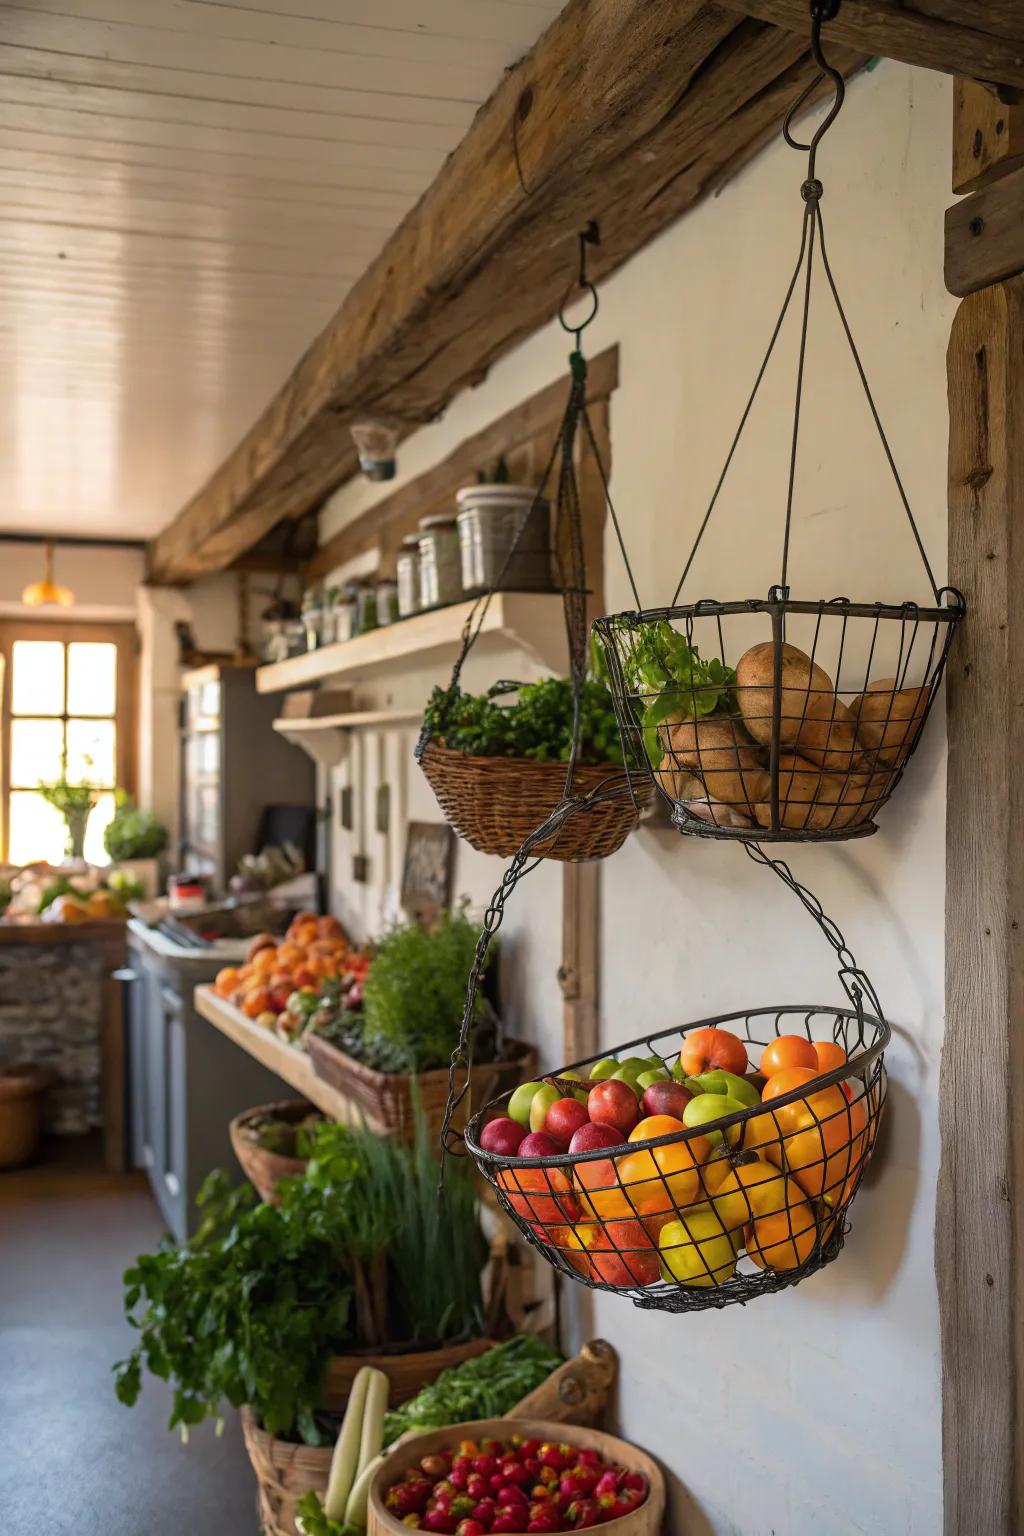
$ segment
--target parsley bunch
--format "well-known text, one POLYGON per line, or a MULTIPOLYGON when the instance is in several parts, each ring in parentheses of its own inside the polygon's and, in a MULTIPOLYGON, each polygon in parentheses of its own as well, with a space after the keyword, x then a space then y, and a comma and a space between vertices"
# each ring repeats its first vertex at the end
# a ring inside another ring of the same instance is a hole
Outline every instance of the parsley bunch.
MULTIPOLYGON (((485 695, 467 695, 458 690, 435 688, 428 704, 423 722, 430 735, 445 747, 472 755, 521 758, 544 762, 567 762, 570 755, 573 724, 573 692, 570 678, 551 678, 518 687, 516 702, 501 706, 493 700, 498 688, 485 695)), ((585 679, 581 694, 579 763, 598 765, 622 762, 622 750, 611 696, 602 682, 585 679)))

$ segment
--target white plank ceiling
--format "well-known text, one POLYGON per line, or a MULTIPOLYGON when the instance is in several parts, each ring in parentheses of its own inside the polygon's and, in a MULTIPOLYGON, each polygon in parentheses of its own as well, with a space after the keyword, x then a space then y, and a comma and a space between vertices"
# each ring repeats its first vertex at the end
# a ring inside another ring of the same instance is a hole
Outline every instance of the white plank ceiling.
POLYGON ((23 0, 0 6, 0 529, 149 537, 170 520, 236 443, 390 232, 436 173, 505 69, 528 49, 560 9, 561 0, 23 0))

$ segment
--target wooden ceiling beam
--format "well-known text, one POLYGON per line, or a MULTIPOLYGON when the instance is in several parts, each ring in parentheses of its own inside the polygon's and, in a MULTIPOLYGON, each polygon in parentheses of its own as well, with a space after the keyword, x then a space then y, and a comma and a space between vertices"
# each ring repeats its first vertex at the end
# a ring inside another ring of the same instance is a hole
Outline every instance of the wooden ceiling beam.
MULTIPOLYGON (((278 522, 311 509, 357 469, 348 427, 362 415, 390 414, 406 432, 436 417, 456 393, 483 377, 491 363, 555 314, 573 265, 577 232, 595 217, 603 238, 590 267, 600 281, 743 164, 780 122, 791 102, 816 76, 804 37, 702 0, 571 0, 531 53, 507 74, 423 197, 391 237, 238 448, 150 547, 151 580, 179 583, 228 566, 278 522)), ((840 68, 855 70, 865 55, 835 48, 840 68)))
MULTIPOLYGON (((826 25, 828 39, 879 56, 1010 87, 1024 87, 1024 7, 1019 0, 843 0, 837 17, 826 25)), ((809 0, 723 0, 738 11, 806 36, 809 22, 809 0)))

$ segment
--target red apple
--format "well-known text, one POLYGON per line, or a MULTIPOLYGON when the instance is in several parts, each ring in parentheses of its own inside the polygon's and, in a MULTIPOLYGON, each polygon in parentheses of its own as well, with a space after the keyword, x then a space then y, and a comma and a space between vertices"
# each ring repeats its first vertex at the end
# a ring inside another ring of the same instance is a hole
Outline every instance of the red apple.
POLYGON ((559 1155, 563 1150, 557 1140, 544 1132, 533 1132, 526 1135, 520 1144, 517 1156, 524 1159, 529 1158, 539 1158, 559 1155))
POLYGON ((651 1239, 638 1220, 615 1220, 600 1224, 580 1223, 575 1230, 575 1236, 582 1245, 580 1258, 574 1265, 583 1273, 603 1283, 617 1287, 646 1286, 655 1283, 660 1277, 659 1255, 651 1239))
POLYGON ((591 1089, 587 1106, 590 1119, 594 1122, 615 1127, 627 1136, 640 1119, 639 1101, 635 1092, 625 1081, 612 1078, 600 1082, 591 1089))
MULTIPOLYGON (((613 1159, 594 1159, 576 1162, 572 1168, 576 1184, 584 1191, 609 1191, 617 1188, 618 1182, 613 1159)), ((606 1147, 622 1147, 626 1144, 623 1134, 616 1127, 604 1124, 592 1123, 579 1129, 572 1138, 569 1149, 570 1154, 591 1151, 606 1147)))
POLYGON ((749 1067, 746 1049, 742 1041, 729 1031, 715 1027, 707 1027, 686 1035, 680 1053, 680 1065, 686 1077, 694 1077, 710 1070, 723 1070, 742 1077, 749 1067))
POLYGON ((543 1128, 545 1133, 568 1146, 575 1133, 582 1127, 590 1123, 587 1108, 574 1098, 566 1097, 556 1100, 548 1109, 543 1128))
POLYGON ((643 1117, 667 1115, 681 1120, 686 1106, 694 1094, 684 1085, 673 1081, 659 1081, 652 1084, 645 1090, 641 1103, 643 1117))
MULTIPOLYGON (((534 1225, 544 1235, 547 1228, 577 1219, 580 1209, 567 1173, 558 1167, 530 1169, 512 1166, 499 1171, 497 1181, 516 1215, 534 1225)), ((565 1149, 544 1133, 530 1133, 521 1143, 517 1155, 521 1158, 546 1157, 560 1154, 565 1149)))
POLYGON ((527 1134, 523 1126, 509 1117, 503 1116, 487 1122, 480 1135, 480 1145, 483 1150, 497 1155, 510 1157, 515 1156, 527 1134))
POLYGON ((623 1134, 615 1127, 607 1124, 588 1122, 577 1130, 570 1141, 569 1150, 571 1154, 591 1151, 606 1147, 626 1147, 627 1141, 623 1134))

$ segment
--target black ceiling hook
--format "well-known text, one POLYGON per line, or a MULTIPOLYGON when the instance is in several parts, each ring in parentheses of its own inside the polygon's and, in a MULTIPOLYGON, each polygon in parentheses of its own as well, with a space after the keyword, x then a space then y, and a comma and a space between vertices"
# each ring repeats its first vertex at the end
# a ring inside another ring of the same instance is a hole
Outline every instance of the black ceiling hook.
POLYGON ((810 0, 811 29, 810 42, 812 56, 819 67, 819 73, 801 93, 788 112, 783 125, 783 136, 789 146, 809 156, 805 187, 815 185, 820 197, 820 184, 815 183, 815 164, 818 145, 835 121, 844 104, 846 89, 845 80, 841 72, 828 62, 822 50, 821 31, 823 23, 835 19, 840 9, 841 0, 810 0), (825 77, 831 80, 835 90, 835 98, 831 108, 808 144, 796 139, 792 131, 793 121, 802 107, 825 77))

